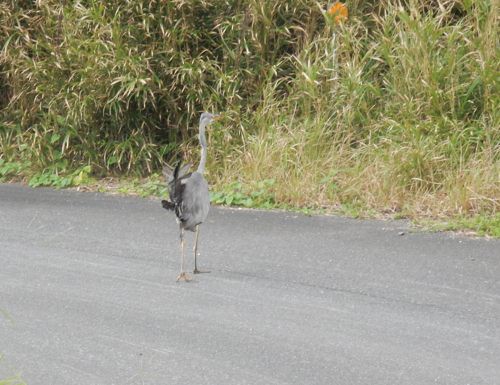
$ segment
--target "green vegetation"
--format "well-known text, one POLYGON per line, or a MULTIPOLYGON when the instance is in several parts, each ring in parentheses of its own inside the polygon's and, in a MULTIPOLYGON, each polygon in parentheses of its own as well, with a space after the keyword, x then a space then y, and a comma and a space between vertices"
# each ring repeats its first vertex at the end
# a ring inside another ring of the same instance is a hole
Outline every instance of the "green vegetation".
POLYGON ((51 186, 59 188, 78 186, 89 182, 89 176, 92 166, 88 165, 68 170, 67 160, 63 159, 58 159, 55 163, 48 165, 42 170, 38 172, 31 172, 30 168, 31 162, 6 162, 0 158, 0 182, 7 179, 11 179, 18 175, 25 173, 32 176, 28 179, 28 184, 32 187, 47 186, 51 186))
POLYGON ((481 214, 470 217, 454 217, 439 221, 435 220, 420 220, 419 224, 425 228, 437 231, 445 231, 445 230, 470 232, 482 236, 488 235, 493 237, 500 238, 500 212, 492 215, 481 215, 481 214))
POLYGON ((273 187, 275 183, 275 179, 266 179, 252 184, 244 185, 240 182, 233 182, 223 187, 222 191, 218 191, 211 194, 211 201, 217 204, 226 205, 231 205, 249 207, 274 208, 281 207, 276 201, 273 191, 273 187))
MULTIPOLYGON (((13 376, 6 378, 0 378, 0 385, 25 385, 25 383, 21 378, 20 376, 16 375, 17 376, 13 376)), ((4 357, 1 353, 0 355, 0 364, 4 357)), ((7 314, 6 317, 8 317, 7 314)))
MULTIPOLYGON (((207 176, 214 189, 215 203, 259 207, 289 207, 343 212, 357 217, 374 213, 413 218, 464 218, 454 224, 467 227, 475 221, 495 222, 500 204, 500 151, 498 2, 485 0, 418 0, 346 1, 350 18, 339 25, 324 12, 327 4, 311 0, 295 0, 283 2, 218 0, 196 1, 112 1, 28 2, 11 0, 0 3, 0 179, 22 179, 33 185, 72 186, 91 183, 91 179, 114 175, 138 178, 153 174, 144 190, 153 195, 163 191, 157 173, 163 161, 170 161, 180 154, 187 160, 197 161, 196 125, 200 110, 223 111, 225 118, 209 132, 211 150, 207 176)), ((481 233, 496 234, 490 225, 472 226, 481 233)))
POLYGON ((0 379, 0 385, 25 385, 25 382, 23 381, 18 377, 10 377, 12 378, 0 379))

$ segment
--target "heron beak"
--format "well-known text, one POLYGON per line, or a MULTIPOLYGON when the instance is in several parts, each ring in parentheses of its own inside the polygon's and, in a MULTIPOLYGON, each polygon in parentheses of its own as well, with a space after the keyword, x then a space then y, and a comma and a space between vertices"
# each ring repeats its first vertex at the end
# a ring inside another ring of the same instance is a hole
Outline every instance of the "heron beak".
POLYGON ((222 116, 222 114, 213 114, 213 119, 215 120, 219 120, 222 116))

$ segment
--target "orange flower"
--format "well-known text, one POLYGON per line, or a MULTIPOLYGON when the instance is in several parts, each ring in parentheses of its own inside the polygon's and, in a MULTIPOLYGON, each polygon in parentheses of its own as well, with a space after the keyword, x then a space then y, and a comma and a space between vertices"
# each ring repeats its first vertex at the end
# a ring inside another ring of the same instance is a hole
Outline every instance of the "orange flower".
POLYGON ((340 2, 336 2, 328 9, 327 13, 333 17, 334 22, 338 24, 348 19, 348 10, 344 3, 340 2))

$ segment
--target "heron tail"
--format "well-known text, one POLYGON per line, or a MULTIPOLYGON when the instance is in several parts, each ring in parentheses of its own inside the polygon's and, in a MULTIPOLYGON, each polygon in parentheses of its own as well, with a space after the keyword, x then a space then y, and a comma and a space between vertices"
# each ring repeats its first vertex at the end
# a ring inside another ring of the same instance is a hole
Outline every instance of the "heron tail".
POLYGON ((180 159, 175 167, 173 174, 173 177, 174 181, 178 179, 179 177, 179 172, 181 165, 182 161, 180 159))
POLYGON ((171 202, 166 200, 162 200, 161 203, 162 203, 162 207, 167 210, 174 211, 175 209, 175 204, 171 202))

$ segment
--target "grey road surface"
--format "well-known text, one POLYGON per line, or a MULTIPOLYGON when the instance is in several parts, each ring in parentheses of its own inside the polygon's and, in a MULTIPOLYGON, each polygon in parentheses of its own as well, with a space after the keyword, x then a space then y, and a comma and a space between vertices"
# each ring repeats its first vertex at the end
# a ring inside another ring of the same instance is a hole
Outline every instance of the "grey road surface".
MULTIPOLYGON (((201 265, 212 273, 197 276, 191 283, 175 283, 179 267, 178 231, 173 215, 163 210, 157 200, 45 189, 31 189, 17 185, 0 185, 0 379, 17 375, 29 385, 195 384, 326 384, 427 384, 500 384, 500 241, 478 240, 447 234, 409 232, 404 222, 364 221, 333 217, 213 208, 201 231, 201 265)), ((187 263, 192 266, 191 251, 187 263)))

